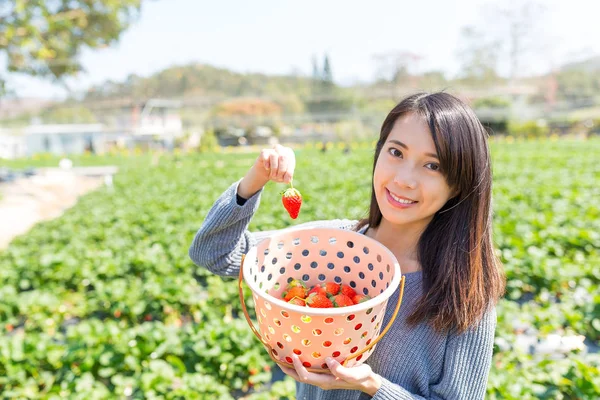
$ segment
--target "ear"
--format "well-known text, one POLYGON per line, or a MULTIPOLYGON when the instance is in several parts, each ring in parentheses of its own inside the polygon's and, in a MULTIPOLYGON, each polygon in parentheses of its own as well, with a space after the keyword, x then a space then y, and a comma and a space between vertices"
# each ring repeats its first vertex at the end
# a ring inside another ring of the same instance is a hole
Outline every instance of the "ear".
POLYGON ((450 198, 448 199, 452 199, 458 196, 460 193, 459 189, 456 187, 452 188, 451 187, 450 198))

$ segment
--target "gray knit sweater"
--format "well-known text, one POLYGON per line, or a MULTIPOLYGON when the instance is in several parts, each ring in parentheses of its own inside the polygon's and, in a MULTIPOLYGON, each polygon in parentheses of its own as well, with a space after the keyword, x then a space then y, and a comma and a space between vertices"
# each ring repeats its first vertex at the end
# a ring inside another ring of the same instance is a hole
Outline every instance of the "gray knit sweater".
MULTIPOLYGON (((382 379, 383 385, 372 398, 379 400, 406 399, 453 399, 477 400, 484 397, 491 362, 496 321, 496 310, 491 310, 474 329, 459 335, 452 333, 440 334, 424 323, 414 326, 407 325, 406 320, 422 294, 422 277, 420 272, 406 274, 405 291, 401 309, 390 330, 378 344, 366 362, 382 379)), ((259 205, 262 190, 240 206, 236 199, 238 181, 231 185, 215 202, 189 248, 189 255, 194 263, 218 275, 227 276, 238 276, 242 255, 258 242, 277 231, 249 232, 248 226, 259 205)), ((297 383, 297 400, 347 400, 370 399, 369 395, 359 391, 339 390, 326 391, 312 385, 297 383)), ((356 220, 340 220, 318 221, 301 224, 296 227, 330 227, 349 230, 355 228, 356 220)), ((397 291, 389 300, 382 326, 386 326, 395 307, 398 297, 397 291)))

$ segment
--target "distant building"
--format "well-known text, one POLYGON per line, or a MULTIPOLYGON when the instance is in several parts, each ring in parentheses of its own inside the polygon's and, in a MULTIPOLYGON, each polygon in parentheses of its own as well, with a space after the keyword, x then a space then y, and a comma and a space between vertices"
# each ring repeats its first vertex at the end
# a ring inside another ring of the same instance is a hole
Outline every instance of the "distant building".
POLYGON ((140 136, 149 135, 163 137, 177 137, 183 135, 182 122, 179 112, 181 106, 179 101, 155 99, 152 99, 145 102, 132 105, 131 112, 131 122, 132 132, 134 136, 140 136))
POLYGON ((9 159, 13 159, 26 156, 26 148, 25 144, 24 137, 12 131, 0 129, 0 158, 9 159))
POLYGON ((183 135, 182 121, 179 114, 180 102, 171 100, 152 99, 142 102, 133 102, 129 100, 120 100, 103 103, 93 109, 94 114, 98 116, 99 123, 89 124, 32 124, 26 127, 17 129, 0 129, 0 158, 16 158, 41 153, 47 153, 59 155, 90 153, 105 153, 113 148, 152 147, 173 148, 175 139, 183 135))
POLYGON ((92 110, 98 117, 99 121, 105 125, 108 131, 118 133, 125 136, 128 145, 159 146, 171 147, 175 139, 183 135, 183 126, 179 110, 181 106, 181 102, 175 100, 159 99, 150 99, 146 101, 134 101, 126 99, 103 102, 95 105, 92 110))
POLYGON ((105 146, 111 135, 104 133, 104 128, 102 124, 57 124, 49 125, 41 124, 39 125, 30 125, 23 130, 23 134, 26 150, 26 155, 31 155, 39 153, 49 153, 58 155, 69 154, 80 154, 86 152, 97 153, 101 153, 107 150, 105 146))

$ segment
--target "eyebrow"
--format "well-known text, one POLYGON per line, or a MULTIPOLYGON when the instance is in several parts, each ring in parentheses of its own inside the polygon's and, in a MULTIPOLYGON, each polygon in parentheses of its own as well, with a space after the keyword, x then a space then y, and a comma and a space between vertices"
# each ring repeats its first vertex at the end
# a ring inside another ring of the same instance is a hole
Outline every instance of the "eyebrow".
MULTIPOLYGON (((393 139, 392 139, 388 142, 394 143, 407 150, 409 149, 407 145, 397 140, 393 139)), ((439 160, 439 156, 437 154, 431 153, 427 153, 424 155, 435 158, 439 160)))

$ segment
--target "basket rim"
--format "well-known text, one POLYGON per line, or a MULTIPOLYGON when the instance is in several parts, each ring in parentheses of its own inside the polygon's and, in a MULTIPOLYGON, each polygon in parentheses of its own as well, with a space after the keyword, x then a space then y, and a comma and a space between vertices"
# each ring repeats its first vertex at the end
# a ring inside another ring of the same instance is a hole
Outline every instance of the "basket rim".
POLYGON ((354 305, 336 308, 313 308, 291 304, 268 294, 261 290, 255 282, 248 278, 250 274, 249 270, 252 266, 256 265, 255 260, 258 249, 258 245, 252 246, 246 255, 243 265, 243 277, 245 282, 251 288, 253 292, 269 303, 308 315, 313 316, 338 316, 360 311, 377 306, 389 299, 400 285, 401 277, 401 268, 396 258, 388 248, 379 242, 369 237, 353 231, 336 228, 310 227, 305 228, 297 228, 285 230, 279 234, 269 237, 268 239, 278 238, 277 236, 299 231, 316 231, 336 233, 340 231, 360 236, 362 240, 381 246, 383 252, 387 253, 393 261, 394 275, 390 284, 385 290, 368 301, 354 305))

